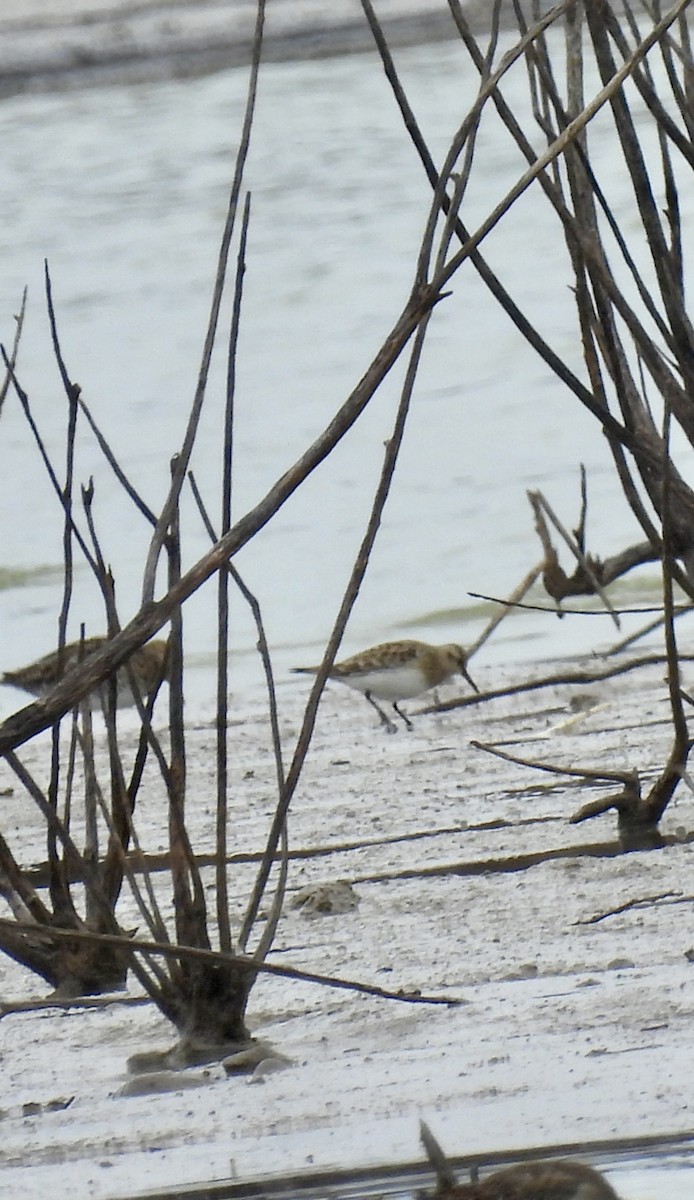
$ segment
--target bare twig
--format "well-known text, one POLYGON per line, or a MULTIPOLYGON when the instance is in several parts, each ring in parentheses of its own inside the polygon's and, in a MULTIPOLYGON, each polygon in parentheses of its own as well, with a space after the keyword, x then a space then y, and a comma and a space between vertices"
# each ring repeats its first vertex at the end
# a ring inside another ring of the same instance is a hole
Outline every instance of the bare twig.
MULTIPOLYGON (((498 597, 470 591, 466 594, 472 598, 486 601, 506 607, 526 611, 556 615, 556 609, 545 604, 532 604, 518 599, 498 597)), ((663 623, 663 609, 661 605, 653 606, 642 605, 637 607, 615 608, 615 612, 620 616, 631 615, 645 615, 651 613, 661 613, 659 619, 634 636, 642 636, 646 632, 656 628, 663 623)), ((597 617, 612 616, 611 612, 603 609, 590 608, 574 609, 563 607, 561 612, 565 615, 573 615, 585 617, 597 617)), ((614 653, 629 644, 629 638, 615 644, 608 650, 601 652, 606 655, 614 653)), ((675 617, 691 612, 694 606, 688 605, 675 606, 674 613, 675 617)), ((532 569, 539 573, 541 567, 532 569)))
MULTIPOLYGON (((597 575, 592 562, 576 539, 570 535, 558 518, 544 496, 540 491, 528 491, 528 497, 535 513, 537 532, 544 526, 544 514, 552 523, 573 554, 592 585, 595 591, 599 595, 610 614, 617 628, 621 628, 619 618, 597 575)), ((548 535, 542 538, 544 547, 551 546, 548 535)), ((554 551, 549 558, 553 563, 556 559, 556 555, 554 551)))
MULTIPOLYGON (((642 638, 653 632, 665 622, 662 613, 658 618, 648 623, 639 630, 615 643, 603 652, 606 657, 620 653, 642 638)), ((673 605, 673 620, 694 610, 694 605, 673 605)), ((637 611, 647 612, 651 610, 645 608, 637 611)), ((624 609, 619 612, 624 613, 624 609)))
POLYGON ((427 286, 414 292, 366 373, 325 429, 301 457, 273 486, 263 499, 231 528, 228 534, 186 572, 161 600, 144 605, 121 632, 92 654, 84 665, 69 671, 49 694, 13 714, 0 725, 0 754, 16 748, 50 725, 96 687, 167 623, 178 607, 217 571, 263 527, 334 448, 355 423, 411 338, 419 323, 440 299, 439 292, 427 286))
POLYGON ((88 406, 80 393, 78 397, 79 408, 85 417, 107 462, 121 486, 147 521, 152 525, 156 525, 156 516, 148 506, 129 480, 115 456, 110 446, 95 420, 88 406))
POLYGON ((671 511, 671 470, 670 447, 671 411, 666 399, 663 420, 663 459, 662 532, 662 568, 665 642, 668 664, 668 683, 676 747, 684 756, 681 766, 685 767, 689 739, 688 730, 682 702, 680 673, 674 623, 674 603, 672 570, 673 546, 671 511))
MULTIPOLYGON (((229 580, 227 571, 219 571, 218 578, 217 702, 216 707, 217 775, 216 844, 217 848, 216 885, 217 921, 221 951, 231 951, 232 943, 229 912, 227 870, 228 771, 227 753, 228 677, 228 590, 229 580)), ((221 533, 227 534, 231 525, 232 499, 232 469, 236 362, 247 238, 250 215, 250 194, 247 194, 244 206, 237 264, 227 363, 227 379, 223 450, 221 533)), ((218 539, 210 529, 213 543, 218 539)), ((283 782, 283 773, 280 774, 280 788, 283 782)), ((275 751, 276 757, 279 749, 276 743, 275 751)), ((263 638, 261 623, 259 633, 263 638)))
MULTIPOLYGON (((524 315, 478 249, 474 248, 470 253, 470 260, 487 287, 528 342, 548 364, 562 382, 590 409, 593 398, 591 393, 524 315)), ((440 179, 446 177, 436 167, 398 77, 392 56, 370 0, 362 0, 362 5, 383 62, 384 69, 405 124, 432 188, 436 189, 440 179)), ((483 74, 485 70, 485 61, 471 36, 461 8, 449 0, 454 17, 478 70, 483 74)), ((458 240, 464 245, 469 244, 470 234, 458 217, 455 228, 458 240)), ((551 22, 574 1, 568 0, 547 14, 547 21, 551 22)), ((497 90, 494 94, 494 102, 511 122, 511 116, 500 94, 497 90)), ((438 189, 443 212, 448 212, 450 202, 446 192, 438 189)), ((529 157, 534 160, 532 148, 528 145, 529 157)), ((532 30, 527 37, 532 38, 532 30)))
POLYGON ((573 922, 573 925, 578 926, 596 924, 610 917, 621 914, 635 908, 654 905, 663 900, 674 897, 682 898, 682 893, 674 891, 669 891, 651 895, 635 898, 603 912, 587 918, 581 918, 573 922))
MULTIPOLYGON (((64 495, 55 470, 50 460, 41 434, 32 413, 28 395, 19 382, 4 347, 0 345, 0 354, 7 370, 10 375, 12 383, 35 441, 52 487, 67 519, 70 523, 73 534, 86 560, 94 571, 95 566, 87 544, 78 527, 73 520, 71 512, 66 512, 64 495)), ((52 722, 47 722, 45 729, 52 722)), ((69 705, 64 711, 73 706, 69 705)))
POLYGON ((82 930, 63 930, 55 928, 39 928, 33 925, 22 926, 15 922, 0 917, 0 927, 27 933, 36 938, 59 941, 72 939, 90 943, 120 947, 135 956, 136 952, 152 956, 160 956, 181 962, 232 963, 240 971, 254 975, 258 973, 345 990, 408 1003, 456 1006, 466 1002, 460 998, 426 995, 416 991, 392 991, 369 984, 267 962, 260 964, 254 958, 217 952, 203 948, 142 940, 117 934, 95 934, 82 930))
MULTIPOLYGON (((274 676, 270 653, 259 603, 256 597, 250 590, 233 564, 229 562, 227 569, 242 595, 249 605, 255 622, 258 636, 257 646, 264 669, 269 705, 270 725, 278 788, 278 796, 282 797, 285 779, 274 676)), ((285 822, 281 835, 280 871, 272 906, 259 945, 254 953, 261 961, 272 942, 281 911, 286 884, 288 865, 288 842, 285 822)), ((206 510, 195 479, 191 471, 189 479, 203 522, 212 541, 216 540, 215 533, 206 510)), ((222 860, 218 838, 217 845, 217 871, 221 862, 225 872, 229 860, 227 854, 222 860)), ((239 948, 245 952, 250 931, 250 926, 246 934, 246 941, 242 940, 245 930, 240 935, 239 948)))
POLYGON ((29 1012, 39 1012, 57 1009, 64 1011, 75 1009, 102 1009, 115 1005, 129 1007, 138 1007, 151 1004, 153 1000, 148 996, 131 996, 115 993, 109 995, 93 997, 65 998, 53 997, 42 999, 12 1002, 0 1001, 0 1019, 9 1016, 29 1012))
MULTIPOLYGON (((489 702, 491 700, 562 685, 588 685, 607 680, 649 666, 667 664, 667 656, 655 654, 601 669, 580 671, 575 670, 559 671, 537 678, 482 692, 478 694, 471 694, 436 703, 414 711, 420 714, 451 711, 451 710, 489 702)), ((694 661, 694 655, 680 655, 680 661, 694 661)))
POLYGON ((622 783, 626 786, 631 784, 636 774, 632 771, 618 772, 601 769, 560 766, 526 758, 503 751, 495 745, 472 740, 470 744, 476 748, 482 750, 506 761, 530 768, 536 769, 553 774, 564 775, 595 781, 614 782, 622 783))
MULTIPOLYGON (((542 569, 541 563, 531 569, 511 593, 507 599, 498 602, 503 606, 499 612, 494 615, 477 639, 467 648, 467 656, 469 660, 486 642, 507 614, 513 608, 529 607, 522 604, 521 601, 536 581, 542 569)), ((472 592, 467 594, 490 601, 491 597, 482 597, 472 592)))
MULTIPOLYGON (((567 126, 542 155, 538 157, 512 187, 462 247, 448 262, 445 269, 431 282, 439 289, 443 288, 460 266, 489 234, 516 201, 545 169, 575 141, 598 112, 618 95, 624 83, 634 72, 642 60, 689 4, 691 0, 676 0, 675 4, 653 26, 620 67, 614 71, 597 94, 567 126)), ((617 432, 616 423, 609 422, 609 428, 617 432)), ((598 414, 607 424, 607 414, 603 412, 598 414)), ((619 432, 623 434, 623 429, 619 426, 619 432)))
MULTIPOLYGON (((185 821, 187 760, 186 755, 186 731, 184 719, 183 666, 183 627, 182 614, 180 608, 173 614, 169 647, 170 662, 169 701, 169 730, 171 750, 171 764, 168 793, 169 807, 169 834, 172 878, 177 939, 182 944, 208 948, 209 944, 206 897, 200 873, 194 855, 185 821)), ((167 534, 166 546, 169 568, 169 587, 175 586, 180 577, 181 554, 178 505, 175 506, 167 534)), ((175 458, 171 465, 173 477, 178 469, 175 458)))
POLYGON ((174 517, 192 453, 204 400, 226 276, 228 257, 233 234, 254 116, 264 28, 266 0, 257 0, 256 20, 244 118, 237 154, 226 219, 222 235, 210 314, 195 394, 184 439, 179 454, 169 493, 153 533, 144 573, 143 586, 143 607, 153 600, 157 567, 169 526, 174 517))
POLYGON ((13 345, 8 359, 9 365, 6 371, 5 377, 0 386, 0 415, 12 380, 12 376, 16 366, 19 347, 24 321, 28 291, 26 287, 23 290, 19 313, 15 317, 16 324, 13 345))
POLYGON ((312 736, 320 699, 343 636, 346 625, 361 586, 380 524, 383 511, 390 489, 403 438, 413 390, 428 324, 428 314, 423 316, 416 334, 392 434, 386 445, 385 458, 366 530, 321 663, 317 672, 307 703, 302 724, 280 802, 277 807, 268 837, 265 854, 243 922, 240 940, 243 945, 256 918, 272 864, 283 825, 301 774, 312 736))
MULTIPOLYGON (((60 348, 47 263, 45 263, 45 282, 51 333, 54 351, 68 403, 68 416, 66 434, 66 459, 65 482, 61 495, 64 513, 63 536, 63 551, 64 573, 62 602, 58 622, 58 673, 61 666, 60 657, 67 641, 67 628, 73 588, 73 505, 74 463, 78 389, 69 379, 60 348)), ((50 890, 54 911, 75 912, 67 883, 59 860, 55 830, 50 825, 47 829, 48 857, 51 868, 50 890)), ((60 772, 60 718, 52 726, 51 759, 51 771, 48 792, 48 804, 57 813, 60 772)))

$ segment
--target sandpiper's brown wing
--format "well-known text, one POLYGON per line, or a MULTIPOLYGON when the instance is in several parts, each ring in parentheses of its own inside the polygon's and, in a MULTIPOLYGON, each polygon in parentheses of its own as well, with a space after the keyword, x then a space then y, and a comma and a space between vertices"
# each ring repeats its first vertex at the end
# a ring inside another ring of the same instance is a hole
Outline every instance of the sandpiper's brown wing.
POLYGON ((52 651, 24 667, 5 672, 1 678, 0 682, 17 687, 35 694, 39 694, 55 685, 62 676, 79 662, 81 658, 86 658, 98 648, 105 640, 101 637, 91 637, 80 641, 66 644, 61 651, 52 651))
MULTIPOLYGON (((478 1185, 476 1190, 467 1193, 462 1186, 458 1185, 460 1196, 473 1195, 475 1200, 619 1200, 616 1193, 600 1174, 585 1164, 563 1161, 549 1162, 545 1161, 522 1164, 496 1172, 478 1185)), ((453 1197, 459 1192, 456 1188, 449 1193, 453 1197)))
POLYGON ((149 693, 161 679, 168 679, 170 666, 168 641, 156 639, 147 643, 134 653, 128 661, 131 665, 135 678, 143 692, 149 693))
POLYGON ((379 644, 364 651, 358 653, 334 665, 331 674, 337 677, 368 671, 386 670, 396 666, 406 665, 418 657, 422 649, 422 643, 414 640, 399 640, 379 644))

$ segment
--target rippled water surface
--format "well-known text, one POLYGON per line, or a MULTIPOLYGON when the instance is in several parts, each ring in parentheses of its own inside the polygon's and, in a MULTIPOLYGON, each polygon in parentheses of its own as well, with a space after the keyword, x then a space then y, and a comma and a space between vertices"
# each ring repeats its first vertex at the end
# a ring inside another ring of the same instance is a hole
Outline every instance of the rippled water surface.
MULTIPOLYGON (((18 372, 47 445, 62 474, 66 405, 53 357, 43 292, 43 259, 49 262, 65 360, 129 477, 155 510, 166 493, 170 457, 180 443, 195 385, 247 83, 245 70, 200 79, 11 99, 1 105, 0 334, 9 345, 24 284, 30 296, 18 372)), ((237 371, 234 507, 237 517, 254 504, 318 434, 364 372, 406 300, 431 195, 400 122, 378 60, 370 56, 268 66, 263 72, 247 182, 253 197, 237 371)), ((399 468, 367 579, 346 635, 346 652, 396 635, 469 642, 489 614, 467 592, 505 595, 540 557, 525 489, 541 487, 569 527, 579 517, 579 462, 589 469, 589 547, 605 555, 640 537, 615 484, 607 448, 598 427, 526 346, 466 265, 432 321, 399 468)), ((362 534, 404 372, 398 365, 356 428, 236 562, 261 601, 281 679, 291 664, 315 660, 328 634, 362 534)), ((61 591, 61 528, 58 509, 15 396, 10 394, 1 419, 0 667, 15 666, 54 646, 61 591)), ((566 255, 545 201, 533 189, 484 244, 489 259, 553 345, 582 375, 566 255)), ((105 557, 114 567, 123 622, 137 609, 149 529, 116 484, 84 422, 78 432, 77 479, 95 479, 95 518, 105 557)), ((474 95, 474 74, 460 47, 453 43, 400 52, 403 80, 438 159, 474 95)), ((507 622, 484 652, 479 665, 573 653, 614 640, 607 618, 519 616, 507 622)), ((473 228, 522 171, 525 164, 491 115, 479 133, 478 162, 463 216, 473 228)), ((193 467, 214 521, 218 518, 228 301, 193 467)), ((200 702, 210 697, 214 628, 214 587, 187 606, 187 639, 200 702)), ((242 691, 255 678, 254 631, 242 604, 233 610, 234 683, 242 691)), ((77 570, 71 635, 103 628, 100 603, 85 567, 77 570)), ((607 121, 594 129, 596 161, 618 207, 626 205, 626 188, 613 169, 607 121)), ((185 564, 195 561, 208 543, 191 501, 183 516, 185 564)), ((627 600, 657 596, 656 572, 621 590, 627 600)), ((525 107, 522 70, 507 85, 509 100, 525 107)), ((16 708, 19 696, 6 691, 2 712, 16 708)))

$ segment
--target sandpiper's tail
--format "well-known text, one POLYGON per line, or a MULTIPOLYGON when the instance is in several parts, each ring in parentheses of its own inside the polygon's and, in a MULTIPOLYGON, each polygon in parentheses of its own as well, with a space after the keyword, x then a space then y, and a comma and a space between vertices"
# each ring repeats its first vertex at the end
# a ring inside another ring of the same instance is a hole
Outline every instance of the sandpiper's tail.
POLYGON ((456 1186, 457 1180, 447 1160, 441 1147, 425 1121, 420 1119, 420 1137, 430 1163, 436 1175, 437 1191, 443 1193, 456 1186))

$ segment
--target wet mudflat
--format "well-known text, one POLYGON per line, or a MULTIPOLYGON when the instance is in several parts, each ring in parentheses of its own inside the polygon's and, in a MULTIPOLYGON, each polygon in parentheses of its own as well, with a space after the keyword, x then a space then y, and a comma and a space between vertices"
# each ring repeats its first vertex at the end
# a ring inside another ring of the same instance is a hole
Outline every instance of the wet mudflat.
MULTIPOLYGON (((129 1197, 212 1180, 280 1180, 328 1170, 346 1172, 419 1161, 418 1119, 427 1120, 454 1161, 547 1146, 691 1133, 691 930, 692 798, 684 786, 662 822, 668 843, 661 851, 616 854, 613 817, 571 827, 567 818, 595 791, 499 761, 470 747, 470 738, 514 744, 517 752, 555 762, 637 768, 653 779, 668 747, 668 706, 660 668, 592 688, 594 705, 577 719, 566 690, 500 701, 472 710, 417 717, 413 734, 384 735, 363 700, 333 686, 324 697, 313 747, 290 821, 290 892, 271 960, 389 988, 420 991, 461 1002, 450 1006, 410 1004, 270 977, 258 981, 248 1010, 252 1029, 290 1062, 255 1077, 228 1077, 217 1063, 172 1075, 165 1089, 133 1091, 128 1056, 172 1044, 171 1029, 152 1007, 115 1001, 103 1010, 8 1013, 0 1022, 3 1068, 2 1181, 26 1197, 60 1196, 129 1197), (326 915, 291 906, 300 890, 346 880, 355 898, 354 907, 326 915), (493 864, 479 874, 460 870, 475 863, 493 864), (526 867, 503 868, 525 853, 526 867)), ((232 745, 233 901, 241 912, 274 804, 263 704, 240 699, 232 714, 232 745)), ((191 722, 191 836, 200 854, 210 849, 215 819, 210 766, 215 729, 203 710, 191 722)), ((8 822, 37 864, 44 858, 39 820, 4 771, 1 779, 8 822)), ((655 1166, 627 1166, 619 1156, 605 1167, 624 1200, 655 1200, 663 1194, 655 1166)), ((164 800, 153 782, 139 813, 140 837, 153 854, 166 851, 164 800)), ((0 960, 0 986, 5 1002, 41 996, 41 986, 7 960, 0 960)), ((296 734, 304 685, 291 682, 283 694, 283 737, 296 734)), ((123 927, 138 924, 124 904, 123 927)), ((37 744, 27 752, 30 760, 47 750, 37 744)))

